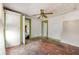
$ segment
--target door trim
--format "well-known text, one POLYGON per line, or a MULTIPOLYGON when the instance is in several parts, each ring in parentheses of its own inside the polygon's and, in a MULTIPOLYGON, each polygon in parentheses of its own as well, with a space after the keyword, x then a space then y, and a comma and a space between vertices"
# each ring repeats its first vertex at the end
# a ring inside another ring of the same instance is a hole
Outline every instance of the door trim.
POLYGON ((6 49, 6 10, 4 10, 4 27, 3 31, 4 33, 4 37, 5 47, 6 49))
POLYGON ((20 44, 23 44, 23 17, 24 16, 20 15, 20 44))
POLYGON ((31 28, 32 22, 31 18, 29 21, 29 38, 31 38, 32 30, 32 26, 31 28))
POLYGON ((46 36, 48 39, 48 20, 44 20, 46 21, 42 21, 41 24, 41 37, 43 37, 43 33, 44 31, 43 32, 44 28, 43 23, 46 22, 47 24, 47 36, 46 36))

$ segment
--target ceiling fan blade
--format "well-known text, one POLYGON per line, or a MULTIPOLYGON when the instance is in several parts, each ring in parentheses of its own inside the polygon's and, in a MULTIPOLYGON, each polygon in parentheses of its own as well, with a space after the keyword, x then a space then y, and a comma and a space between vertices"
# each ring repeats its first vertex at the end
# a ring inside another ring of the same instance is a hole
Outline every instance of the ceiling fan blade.
POLYGON ((46 14, 45 16, 44 14, 43 17, 47 18, 46 14))
POLYGON ((54 14, 52 13, 43 13, 47 15, 48 14, 54 14))
POLYGON ((35 15, 30 15, 33 16, 37 16, 41 14, 33 14, 35 15))
POLYGON ((42 17, 40 16, 37 18, 40 19, 42 17))

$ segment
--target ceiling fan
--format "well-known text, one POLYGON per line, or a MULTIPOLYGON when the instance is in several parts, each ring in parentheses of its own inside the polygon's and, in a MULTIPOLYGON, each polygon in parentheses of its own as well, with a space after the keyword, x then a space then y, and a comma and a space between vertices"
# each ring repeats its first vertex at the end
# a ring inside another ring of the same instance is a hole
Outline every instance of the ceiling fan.
POLYGON ((43 18, 48 18, 47 15, 50 15, 54 13, 50 12, 47 13, 43 10, 45 9, 40 9, 40 14, 35 14, 31 16, 39 16, 38 19, 43 18))

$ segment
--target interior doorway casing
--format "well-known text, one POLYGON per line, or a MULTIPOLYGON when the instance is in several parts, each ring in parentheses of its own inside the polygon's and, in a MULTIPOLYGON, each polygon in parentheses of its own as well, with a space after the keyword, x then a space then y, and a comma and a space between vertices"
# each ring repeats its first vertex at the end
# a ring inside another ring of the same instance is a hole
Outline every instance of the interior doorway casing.
MULTIPOLYGON (((29 40, 31 37, 31 19, 30 18, 26 18, 24 19, 29 21, 29 40)), ((25 23, 25 25, 26 25, 26 24, 25 23)))
POLYGON ((20 44, 23 44, 23 16, 21 14, 20 19, 20 44))
POLYGON ((46 21, 42 21, 41 24, 41 37, 47 37, 48 39, 48 20, 44 20, 46 21), (46 27, 45 28, 45 26, 46 26, 46 27), (45 30, 46 30, 46 31, 45 32, 45 30))
POLYGON ((4 33, 4 37, 5 47, 6 49, 6 11, 4 9, 4 31, 3 29, 4 33))
POLYGON ((31 34, 32 32, 31 29, 32 31, 31 22, 32 22, 30 18, 29 20, 29 38, 31 38, 31 34))

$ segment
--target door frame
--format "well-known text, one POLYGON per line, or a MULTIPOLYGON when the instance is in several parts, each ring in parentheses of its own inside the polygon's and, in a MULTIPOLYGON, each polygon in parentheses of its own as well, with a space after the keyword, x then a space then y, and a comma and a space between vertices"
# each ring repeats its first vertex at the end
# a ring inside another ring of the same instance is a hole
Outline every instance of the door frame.
POLYGON ((47 23, 47 35, 45 37, 49 38, 48 37, 48 20, 45 20, 41 22, 41 37, 43 37, 44 29, 44 25, 42 24, 47 23))
POLYGON ((31 39, 32 27, 31 28, 32 22, 33 21, 29 18, 25 18, 25 20, 28 19, 29 21, 29 39, 31 39))
POLYGON ((5 46, 6 49, 6 10, 4 8, 4 27, 3 31, 4 35, 4 40, 5 44, 4 42, 5 46))
MULTIPOLYGON (((25 16, 24 22, 23 21, 23 15, 21 15, 20 18, 20 44, 23 44, 23 27, 24 27, 26 26, 22 24, 25 23, 25 20, 28 19, 29 21, 29 39, 31 39, 31 34, 32 32, 31 28, 32 30, 31 23, 32 22, 31 18, 27 18, 25 16)), ((25 36, 25 31, 24 34, 25 36)), ((24 37, 24 39, 25 39, 25 38, 24 37)))
POLYGON ((23 44, 23 17, 24 16, 20 15, 20 45, 23 44))
POLYGON ((30 18, 29 23, 29 39, 31 39, 32 29, 32 20, 30 18))

